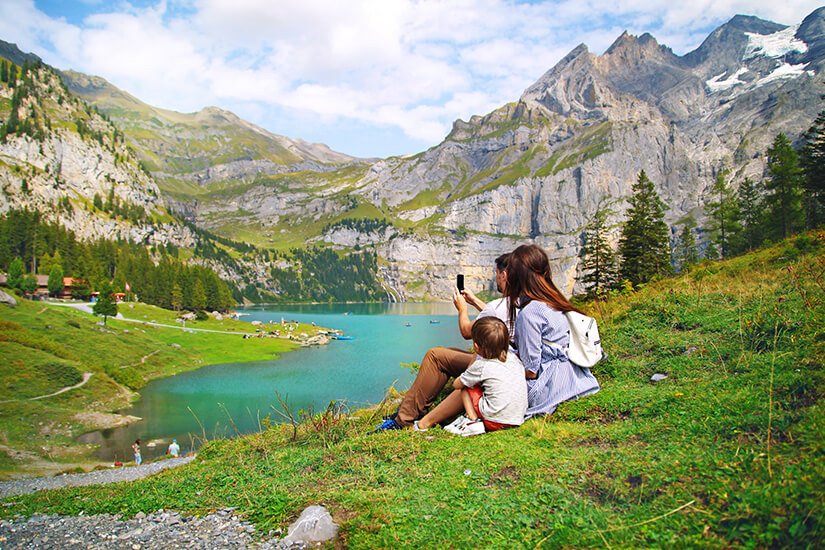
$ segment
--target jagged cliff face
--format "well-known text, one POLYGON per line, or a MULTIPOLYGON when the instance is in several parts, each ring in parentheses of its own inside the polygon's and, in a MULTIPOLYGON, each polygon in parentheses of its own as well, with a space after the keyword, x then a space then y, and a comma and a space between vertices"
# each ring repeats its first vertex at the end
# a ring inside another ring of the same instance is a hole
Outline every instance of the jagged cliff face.
POLYGON ((82 239, 121 238, 149 244, 173 244, 180 247, 192 247, 195 241, 189 229, 171 222, 165 210, 165 204, 153 179, 143 172, 129 152, 114 126, 66 91, 55 73, 48 67, 31 70, 25 82, 21 79, 14 87, 0 84, 0 100, 6 99, 10 105, 4 113, 4 123, 10 118, 15 94, 19 96, 16 114, 18 120, 27 121, 28 131, 8 134, 0 144, 0 213, 16 207, 40 211, 46 220, 60 223, 82 239), (113 200, 139 214, 143 221, 134 223, 123 217, 114 216, 94 207, 95 195, 104 200, 113 200))

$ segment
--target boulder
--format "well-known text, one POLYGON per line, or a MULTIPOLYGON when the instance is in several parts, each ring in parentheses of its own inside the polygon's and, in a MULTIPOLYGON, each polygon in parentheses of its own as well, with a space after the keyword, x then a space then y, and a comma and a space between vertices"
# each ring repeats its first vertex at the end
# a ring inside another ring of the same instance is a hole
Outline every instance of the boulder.
POLYGON ((326 541, 335 538, 338 532, 339 526, 333 521, 332 517, 323 506, 311 506, 304 510, 296 522, 289 526, 287 535, 283 540, 286 542, 311 542, 326 541))
POLYGON ((16 299, 11 295, 1 290, 0 291, 0 303, 4 303, 12 307, 16 307, 17 303, 16 299))

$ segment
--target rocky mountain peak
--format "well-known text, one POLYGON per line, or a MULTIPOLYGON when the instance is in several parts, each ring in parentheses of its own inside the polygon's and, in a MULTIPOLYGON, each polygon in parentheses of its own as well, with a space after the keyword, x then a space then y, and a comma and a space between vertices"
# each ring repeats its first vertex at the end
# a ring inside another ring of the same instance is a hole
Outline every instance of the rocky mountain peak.
POLYGON ((825 5, 813 12, 803 20, 796 32, 796 38, 806 43, 808 47, 807 61, 812 62, 825 58, 825 5))
POLYGON ((626 62, 635 63, 652 56, 672 62, 676 57, 669 48, 660 45, 652 35, 648 33, 644 33, 641 37, 636 37, 624 31, 614 42, 608 49, 602 57, 609 58, 620 58, 626 62))
POLYGON ((11 43, 0 40, 0 56, 20 66, 27 62, 35 64, 41 63, 43 61, 37 55, 30 53, 24 53, 18 48, 16 44, 11 43))
POLYGON ((704 79, 719 73, 722 67, 726 70, 738 68, 750 41, 748 33, 756 35, 769 35, 787 28, 786 26, 757 18, 753 16, 736 15, 709 35, 698 48, 682 57, 685 63, 699 73, 704 79))

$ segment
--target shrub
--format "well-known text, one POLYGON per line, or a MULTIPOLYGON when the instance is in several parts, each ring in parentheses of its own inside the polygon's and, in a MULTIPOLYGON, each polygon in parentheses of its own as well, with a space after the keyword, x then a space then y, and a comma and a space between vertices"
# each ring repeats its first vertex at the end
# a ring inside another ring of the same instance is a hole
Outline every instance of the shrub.
POLYGON ((43 374, 51 380, 59 382, 61 386, 70 386, 78 384, 82 381, 82 374, 73 366, 65 363, 55 362, 50 362, 39 365, 35 365, 35 369, 43 374))

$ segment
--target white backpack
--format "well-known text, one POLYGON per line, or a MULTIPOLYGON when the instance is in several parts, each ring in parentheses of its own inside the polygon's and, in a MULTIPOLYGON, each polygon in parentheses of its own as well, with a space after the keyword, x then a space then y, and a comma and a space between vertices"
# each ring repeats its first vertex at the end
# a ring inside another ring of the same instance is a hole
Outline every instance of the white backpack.
MULTIPOLYGON (((593 318, 574 311, 565 312, 570 328, 568 348, 566 350, 570 361, 579 367, 590 368, 603 358, 603 353, 596 320, 593 318)), ((544 340, 543 342, 553 347, 560 348, 557 344, 544 340)))

